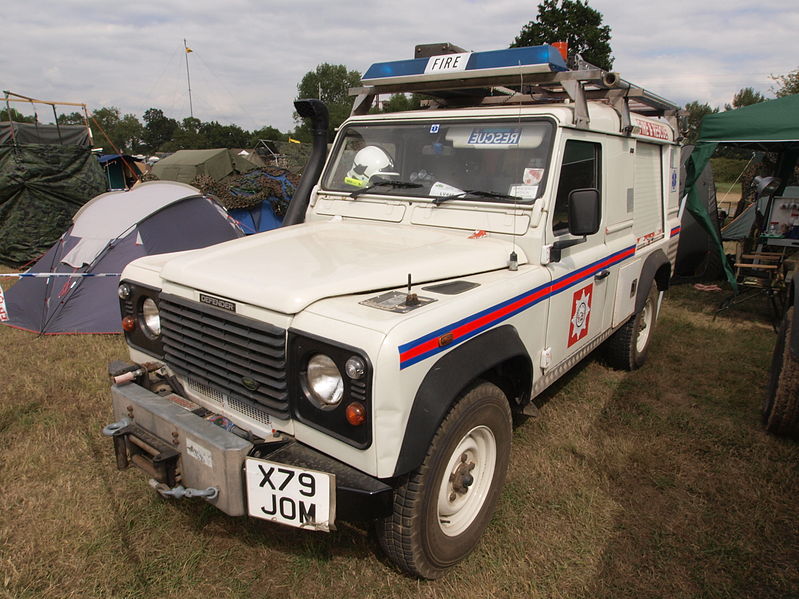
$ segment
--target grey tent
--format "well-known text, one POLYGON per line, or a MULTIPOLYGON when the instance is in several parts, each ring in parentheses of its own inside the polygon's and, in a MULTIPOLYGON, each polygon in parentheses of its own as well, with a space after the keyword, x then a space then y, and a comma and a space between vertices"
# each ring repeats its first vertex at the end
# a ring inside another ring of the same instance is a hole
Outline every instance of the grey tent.
POLYGON ((72 333, 121 333, 121 321, 116 290, 122 269, 131 261, 142 256, 198 248, 234 239, 243 235, 238 226, 215 201, 203 196, 197 189, 181 183, 160 181, 140 184, 130 191, 110 192, 98 196, 83 206, 73 219, 73 225, 27 273, 5 293, 9 320, 5 324, 18 328, 45 334, 72 333))

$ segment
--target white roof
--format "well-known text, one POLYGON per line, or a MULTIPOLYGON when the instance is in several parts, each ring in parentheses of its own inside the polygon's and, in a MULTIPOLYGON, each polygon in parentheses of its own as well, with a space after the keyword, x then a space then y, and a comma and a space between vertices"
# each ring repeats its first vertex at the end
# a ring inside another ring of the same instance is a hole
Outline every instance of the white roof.
POLYGON ((73 227, 69 232, 70 236, 81 239, 61 261, 78 269, 85 264, 91 264, 108 243, 124 234, 149 215, 169 205, 188 197, 203 195, 199 190, 187 184, 171 181, 153 181, 139 184, 129 191, 118 191, 104 193, 87 202, 73 217, 73 227))

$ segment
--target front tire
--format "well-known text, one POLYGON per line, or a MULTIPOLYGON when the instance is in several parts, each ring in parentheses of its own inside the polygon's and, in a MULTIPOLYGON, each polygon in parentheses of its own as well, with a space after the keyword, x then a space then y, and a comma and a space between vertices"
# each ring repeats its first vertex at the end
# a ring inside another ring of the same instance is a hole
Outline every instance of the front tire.
POLYGON ((499 388, 489 383, 482 383, 468 391, 453 407, 437 431, 421 466, 401 479, 395 491, 393 514, 378 523, 378 537, 384 551, 400 569, 421 578, 434 579, 467 556, 477 544, 490 520, 501 492, 509 461, 511 437, 511 414, 507 398, 499 388))
POLYGON ((658 313, 658 305, 659 293, 656 283, 652 281, 650 290, 642 308, 635 314, 605 342, 605 355, 608 363, 615 368, 631 371, 641 367, 645 363, 658 313))
POLYGON ((786 313, 778 332, 778 336, 772 358, 770 378, 766 396, 762 405, 762 416, 767 431, 773 434, 795 437, 799 437, 799 361, 791 354, 790 343, 792 328, 797 325, 794 321, 795 307, 791 307, 786 313))

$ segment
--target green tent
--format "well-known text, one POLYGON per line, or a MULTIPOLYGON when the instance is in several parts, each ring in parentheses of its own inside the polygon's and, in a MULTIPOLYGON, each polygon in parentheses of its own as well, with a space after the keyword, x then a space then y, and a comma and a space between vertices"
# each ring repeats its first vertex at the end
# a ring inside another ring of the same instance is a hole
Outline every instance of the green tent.
MULTIPOLYGON (((712 226, 705 207, 699 198, 695 184, 718 144, 722 144, 781 153, 777 174, 784 182, 788 181, 799 157, 799 95, 792 95, 778 99, 764 102, 724 112, 707 115, 703 118, 698 141, 686 165, 687 176, 686 183, 687 202, 686 207, 714 240, 724 259, 724 251, 716 227, 712 226)), ((728 280, 736 290, 735 276, 727 261, 723 259, 728 280)))
POLYGON ((217 149, 193 150, 180 150, 156 163, 153 167, 151 172, 161 180, 173 180, 189 184, 199 175, 209 175, 215 180, 219 180, 234 172, 242 173, 257 167, 257 165, 225 148, 217 149))
POLYGON ((105 177, 97 159, 91 152, 89 129, 84 126, 60 126, 37 123, 25 124, 0 122, 0 263, 17 267, 37 258, 51 247, 72 223, 72 217, 83 204, 106 189, 105 177))

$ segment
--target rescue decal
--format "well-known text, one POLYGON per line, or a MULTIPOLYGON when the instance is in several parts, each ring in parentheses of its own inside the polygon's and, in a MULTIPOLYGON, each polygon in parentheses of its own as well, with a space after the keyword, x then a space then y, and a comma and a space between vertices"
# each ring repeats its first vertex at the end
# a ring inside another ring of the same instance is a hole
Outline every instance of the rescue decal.
POLYGON ((593 283, 592 283, 573 293, 568 342, 568 347, 570 347, 582 339, 587 336, 588 332, 593 292, 593 283))
POLYGON ((633 118, 635 125, 639 127, 641 136, 649 137, 657 139, 669 141, 671 139, 670 134, 670 128, 664 124, 657 123, 636 118, 633 118))
POLYGON ((567 290, 592 277, 598 272, 620 263, 636 255, 636 246, 630 246, 598 261, 495 305, 399 346, 400 369, 403 369, 465 341, 494 326, 530 308, 540 302, 567 290), (451 333, 452 341, 444 346, 439 345, 439 337, 451 333))
POLYGON ((681 230, 681 226, 677 226, 673 228, 672 228, 670 232, 670 237, 674 237, 680 234, 681 230))

